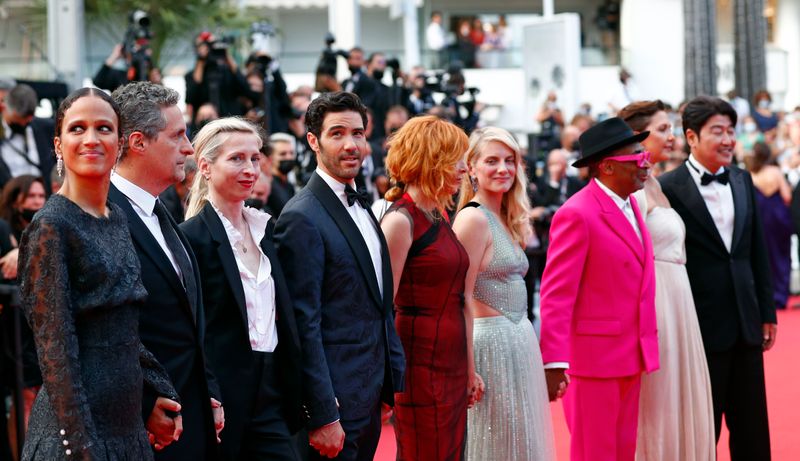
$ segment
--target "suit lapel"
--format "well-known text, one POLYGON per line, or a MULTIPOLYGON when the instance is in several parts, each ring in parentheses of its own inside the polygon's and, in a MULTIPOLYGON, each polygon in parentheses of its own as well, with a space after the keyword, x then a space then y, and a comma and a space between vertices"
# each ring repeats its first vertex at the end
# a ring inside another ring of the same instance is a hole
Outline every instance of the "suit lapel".
POLYGON ((249 328, 246 307, 246 303, 240 273, 227 234, 219 217, 210 203, 206 203, 200 214, 201 218, 207 227, 211 236, 217 247, 217 252, 221 262, 225 276, 233 294, 241 315, 245 328, 249 328))
POLYGON ((676 198, 684 204, 686 208, 692 215, 709 234, 717 245, 726 253, 728 252, 703 198, 699 191, 697 186, 688 170, 688 167, 686 162, 676 169, 675 194, 676 198))
MULTIPOLYGON (((601 207, 601 215, 613 232, 617 234, 636 255, 640 262, 644 263, 644 255, 643 238, 641 240, 624 214, 613 200, 592 180, 590 183, 591 191, 601 207)), ((641 220, 637 213, 637 222, 641 220)))
POLYGON ((745 218, 747 214, 747 188, 744 180, 744 176, 740 171, 729 168, 730 185, 732 193, 734 205, 734 226, 731 247, 731 252, 733 252, 742 236, 745 225, 745 218))
MULTIPOLYGON (((354 255, 360 269, 366 280, 371 294, 377 305, 383 310, 384 304, 380 294, 374 268, 369 251, 363 237, 355 223, 339 199, 320 176, 314 173, 306 186, 317 198, 333 219, 347 241, 354 255)), ((386 242, 382 242, 383 249, 386 242)), ((389 258, 381 258, 387 260, 389 258)))
POLYGON ((153 263, 169 283, 174 292, 184 301, 189 308, 192 317, 196 322, 196 316, 195 307, 190 303, 185 289, 169 259, 150 231, 143 222, 131 205, 127 197, 123 194, 112 184, 109 190, 109 198, 124 210, 126 214, 132 239, 142 251, 153 263))

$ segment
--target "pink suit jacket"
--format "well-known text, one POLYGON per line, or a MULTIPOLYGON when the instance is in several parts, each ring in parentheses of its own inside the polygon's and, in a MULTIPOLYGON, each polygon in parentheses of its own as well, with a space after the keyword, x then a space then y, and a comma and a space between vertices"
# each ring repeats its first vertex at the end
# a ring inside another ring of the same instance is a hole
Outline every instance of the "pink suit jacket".
POLYGON ((620 208, 592 179, 587 186, 568 200, 554 215, 550 232, 550 245, 541 287, 541 349, 544 363, 568 362, 570 375, 597 378, 618 378, 657 370, 659 365, 655 304, 654 258, 651 239, 634 198, 629 197, 642 237, 641 242, 620 208))

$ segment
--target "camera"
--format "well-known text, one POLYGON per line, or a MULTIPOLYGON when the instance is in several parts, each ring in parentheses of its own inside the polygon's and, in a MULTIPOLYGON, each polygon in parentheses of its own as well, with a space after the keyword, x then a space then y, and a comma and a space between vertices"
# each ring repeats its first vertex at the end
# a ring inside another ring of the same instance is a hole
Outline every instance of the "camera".
POLYGON ((130 57, 130 67, 133 71, 130 80, 140 81, 147 80, 148 71, 152 66, 149 54, 149 44, 153 36, 150 28, 151 22, 148 14, 142 10, 135 10, 129 14, 128 21, 128 25, 123 43, 123 47, 124 53, 130 57))

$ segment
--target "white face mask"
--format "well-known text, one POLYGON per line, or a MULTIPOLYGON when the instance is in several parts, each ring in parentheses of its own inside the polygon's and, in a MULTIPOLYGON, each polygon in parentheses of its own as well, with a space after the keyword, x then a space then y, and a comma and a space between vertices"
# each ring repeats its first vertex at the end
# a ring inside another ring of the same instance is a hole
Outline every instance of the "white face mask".
POLYGON ((754 133, 757 129, 757 125, 753 122, 746 122, 744 125, 744 131, 747 133, 754 133))
POLYGON ((758 103, 758 107, 762 109, 767 109, 769 108, 771 103, 769 100, 765 99, 761 99, 758 103))

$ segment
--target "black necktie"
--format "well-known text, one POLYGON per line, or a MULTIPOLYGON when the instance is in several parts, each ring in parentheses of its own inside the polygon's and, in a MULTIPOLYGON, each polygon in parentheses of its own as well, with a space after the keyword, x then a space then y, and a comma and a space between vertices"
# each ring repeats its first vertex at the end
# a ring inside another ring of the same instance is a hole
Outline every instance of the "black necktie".
POLYGON ((703 173, 701 180, 701 185, 705 186, 710 184, 715 181, 716 181, 723 185, 727 185, 729 181, 729 170, 725 170, 719 174, 715 174, 703 173))
POLYGON ((355 191, 349 184, 345 186, 345 191, 347 199, 348 206, 352 206, 356 201, 365 209, 369 209, 369 202, 367 197, 365 193, 355 191))
POLYGON ((172 254, 182 274, 184 285, 192 310, 195 310, 196 296, 196 282, 194 277, 193 268, 189 259, 186 251, 169 219, 168 212, 159 199, 157 200, 154 209, 154 214, 158 217, 160 227, 168 248, 172 254))

